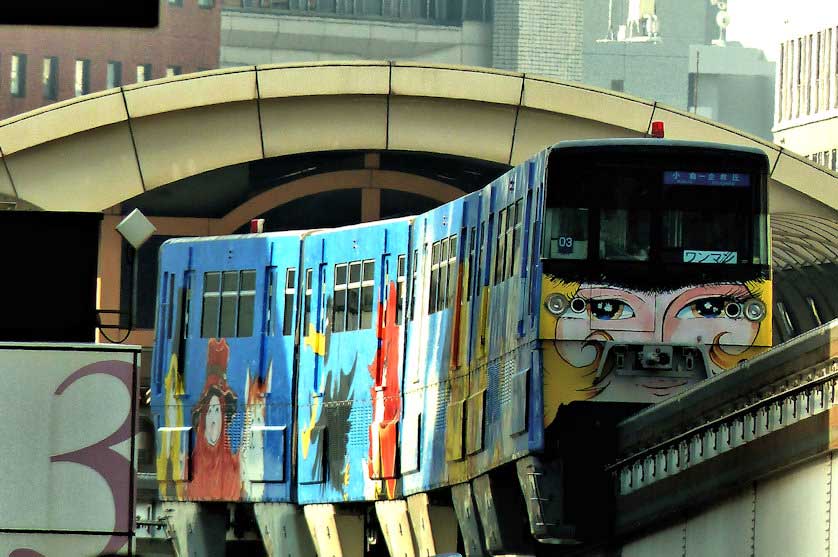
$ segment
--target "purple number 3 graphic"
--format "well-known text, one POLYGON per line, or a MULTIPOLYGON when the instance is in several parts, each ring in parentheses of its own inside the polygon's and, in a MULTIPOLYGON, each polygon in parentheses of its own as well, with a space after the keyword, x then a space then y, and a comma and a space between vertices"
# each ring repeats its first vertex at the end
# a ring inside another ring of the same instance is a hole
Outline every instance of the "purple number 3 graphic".
MULTIPOLYGON (((128 391, 131 398, 131 406, 122 424, 112 433, 100 441, 77 450, 51 456, 51 462, 73 462, 90 468, 105 480, 112 494, 115 516, 114 532, 126 532, 122 535, 112 534, 101 553, 117 552, 127 542, 133 521, 130 507, 131 503, 131 479, 134 473, 131 461, 111 448, 131 438, 134 401, 134 367, 131 363, 119 361, 101 361, 80 368, 65 379, 54 392, 56 396, 62 395, 69 387, 82 378, 99 374, 112 376, 120 380, 128 391)), ((38 552, 30 549, 20 548, 11 552, 8 557, 45 557, 38 552)))

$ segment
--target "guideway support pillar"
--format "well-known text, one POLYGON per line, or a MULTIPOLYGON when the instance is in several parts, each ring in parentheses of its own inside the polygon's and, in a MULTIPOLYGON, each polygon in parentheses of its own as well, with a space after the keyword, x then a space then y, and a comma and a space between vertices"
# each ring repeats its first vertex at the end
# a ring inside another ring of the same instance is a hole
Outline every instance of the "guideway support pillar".
POLYGON ((224 557, 227 522, 227 508, 225 504, 207 504, 176 502, 166 503, 167 514, 166 518, 168 523, 167 532, 172 538, 174 552, 177 557, 224 557))
POLYGON ((417 550, 417 557, 431 557, 437 554, 452 553, 457 551, 457 519, 453 508, 446 505, 431 505, 428 494, 420 493, 407 497, 407 505, 417 550))
POLYGON ((364 557, 365 541, 365 521, 362 513, 342 509, 339 513, 335 504, 316 504, 303 506, 306 523, 318 557, 364 557))
POLYGON ((296 505, 288 503, 254 503, 254 513, 268 557, 318 557, 307 527, 305 518, 302 508, 296 505))
POLYGON ((454 509, 463 539, 465 557, 486 557, 486 553, 483 542, 483 536, 477 511, 473 496, 471 484, 467 482, 453 486, 451 490, 454 509))

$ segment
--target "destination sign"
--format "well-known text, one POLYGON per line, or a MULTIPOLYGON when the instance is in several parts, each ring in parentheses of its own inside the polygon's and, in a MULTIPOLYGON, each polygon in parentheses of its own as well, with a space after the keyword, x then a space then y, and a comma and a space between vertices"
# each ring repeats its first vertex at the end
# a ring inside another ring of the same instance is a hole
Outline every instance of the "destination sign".
POLYGON ((750 176, 746 173, 716 172, 674 171, 664 171, 664 185, 715 186, 740 187, 746 187, 750 186, 750 176))

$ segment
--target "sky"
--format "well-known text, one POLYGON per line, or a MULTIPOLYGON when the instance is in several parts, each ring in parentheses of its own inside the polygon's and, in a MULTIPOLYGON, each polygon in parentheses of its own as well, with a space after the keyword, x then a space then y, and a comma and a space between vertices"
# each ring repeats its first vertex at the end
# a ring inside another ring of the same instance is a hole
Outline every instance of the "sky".
POLYGON ((778 46, 784 36, 796 34, 797 29, 815 30, 830 23, 834 25, 838 24, 838 0, 728 0, 728 9, 730 20, 727 37, 728 41, 739 41, 745 46, 763 49, 770 60, 776 60, 778 46))

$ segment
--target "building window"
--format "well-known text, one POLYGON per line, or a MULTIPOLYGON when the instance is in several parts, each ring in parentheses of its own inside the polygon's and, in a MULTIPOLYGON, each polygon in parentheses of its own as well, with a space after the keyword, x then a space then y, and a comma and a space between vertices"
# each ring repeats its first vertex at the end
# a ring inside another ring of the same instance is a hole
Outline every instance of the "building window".
POLYGON ((26 66, 27 56, 24 54, 13 54, 11 61, 10 88, 11 94, 16 97, 24 97, 26 94, 26 66))
POLYGON ((166 70, 166 77, 170 77, 174 76, 181 75, 181 66, 168 66, 166 70))
POLYGON ((136 73, 136 82, 141 83, 152 79, 152 68, 151 64, 142 64, 137 66, 136 73))
POLYGON ((624 90, 624 80, 622 79, 615 79, 611 80, 611 89, 614 91, 623 92, 624 90))
POLYGON ((109 61, 107 67, 106 88, 114 88, 122 85, 122 63, 115 61, 109 61))
POLYGON ((87 94, 90 92, 90 60, 76 60, 75 65, 75 96, 79 96, 87 94))
POLYGON ((58 96, 58 57, 45 57, 43 61, 43 74, 42 78, 43 90, 43 97, 47 100, 57 100, 58 96))
POLYGON ((215 1, 213 0, 198 0, 198 6, 202 8, 210 9, 214 7, 215 1))

